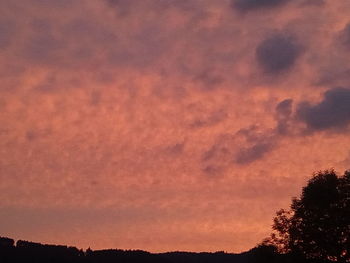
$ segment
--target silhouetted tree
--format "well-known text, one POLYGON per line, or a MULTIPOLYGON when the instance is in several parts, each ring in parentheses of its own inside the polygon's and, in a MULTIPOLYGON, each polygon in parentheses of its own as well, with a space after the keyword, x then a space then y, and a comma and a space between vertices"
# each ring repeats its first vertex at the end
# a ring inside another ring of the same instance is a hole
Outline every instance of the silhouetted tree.
POLYGON ((315 262, 318 260, 322 260, 338 262, 350 262, 350 171, 346 171, 343 176, 338 176, 334 170, 319 171, 309 180, 307 185, 302 190, 300 198, 294 198, 289 210, 279 210, 274 220, 273 228, 274 232, 271 236, 270 242, 278 248, 280 252, 289 253, 311 259, 315 262))
POLYGON ((10 238, 4 237, 0 237, 0 248, 6 248, 13 247, 14 245, 14 240, 10 238))
POLYGON ((278 255, 276 247, 272 245, 266 244, 260 244, 254 248, 250 251, 252 255, 252 263, 270 263, 277 262, 277 259, 278 255))

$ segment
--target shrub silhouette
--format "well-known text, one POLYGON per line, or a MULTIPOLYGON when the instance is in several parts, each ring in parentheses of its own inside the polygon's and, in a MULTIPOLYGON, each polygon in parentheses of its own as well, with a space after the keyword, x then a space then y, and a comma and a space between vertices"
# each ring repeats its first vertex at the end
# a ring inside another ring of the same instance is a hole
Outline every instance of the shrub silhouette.
POLYGON ((278 211, 273 224, 273 232, 270 240, 264 242, 275 245, 282 253, 290 253, 303 258, 310 259, 314 262, 318 261, 345 262, 350 262, 350 171, 346 171, 343 176, 338 176, 334 170, 325 170, 317 173, 311 178, 303 189, 300 197, 292 199, 292 203, 289 210, 282 209, 278 211))
POLYGON ((9 248, 14 246, 14 240, 10 238, 2 237, 0 237, 0 248, 9 248))

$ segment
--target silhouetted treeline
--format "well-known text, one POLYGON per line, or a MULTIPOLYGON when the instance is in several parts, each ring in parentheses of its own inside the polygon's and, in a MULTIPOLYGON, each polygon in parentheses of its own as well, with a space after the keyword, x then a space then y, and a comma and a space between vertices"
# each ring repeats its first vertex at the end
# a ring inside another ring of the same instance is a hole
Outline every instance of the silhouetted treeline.
POLYGON ((0 262, 3 263, 113 263, 204 263, 295 263, 307 262, 292 257, 286 254, 278 254, 274 247, 261 245, 246 252, 239 254, 226 253, 222 251, 212 253, 202 252, 204 253, 181 252, 151 253, 140 250, 122 250, 118 249, 100 250, 95 250, 88 249, 84 251, 75 247, 71 247, 59 245, 49 245, 19 240, 15 243, 13 239, 0 237, 0 262))
POLYGON ((85 258, 85 252, 74 247, 70 247, 59 245, 43 245, 43 244, 19 240, 15 243, 13 239, 0 237, 0 263, 13 262, 26 262, 30 263, 39 262, 50 262, 54 263, 65 262, 69 263, 72 262, 84 262, 85 258))

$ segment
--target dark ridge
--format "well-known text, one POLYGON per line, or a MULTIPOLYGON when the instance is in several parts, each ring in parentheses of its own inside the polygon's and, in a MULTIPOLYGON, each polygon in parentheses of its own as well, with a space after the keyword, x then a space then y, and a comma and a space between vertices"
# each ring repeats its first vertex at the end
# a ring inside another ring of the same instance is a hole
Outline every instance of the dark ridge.
POLYGON ((284 260, 287 256, 278 254, 273 250, 269 250, 263 247, 259 246, 249 251, 239 254, 227 253, 223 251, 213 252, 202 252, 198 253, 192 252, 180 252, 152 253, 140 250, 125 250, 117 249, 95 250, 88 249, 84 250, 72 247, 61 245, 54 245, 44 244, 21 240, 19 240, 15 243, 13 239, 5 237, 0 237, 0 262, 3 263, 90 263, 179 263, 242 263, 267 262, 271 263, 276 262, 291 262, 284 260))

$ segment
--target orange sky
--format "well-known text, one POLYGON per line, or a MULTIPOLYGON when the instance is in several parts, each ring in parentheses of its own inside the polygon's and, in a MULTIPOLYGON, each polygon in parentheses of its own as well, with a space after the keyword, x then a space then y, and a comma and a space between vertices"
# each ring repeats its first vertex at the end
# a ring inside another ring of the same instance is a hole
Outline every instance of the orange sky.
POLYGON ((79 247, 141 249, 154 252, 171 250, 240 252, 251 248, 268 235, 275 211, 288 205, 314 171, 333 167, 341 173, 350 166, 349 136, 350 110, 350 1, 338 0, 105 0, 98 1, 79 0, 3 0, 0 6, 0 235, 46 243, 75 245, 79 247))

